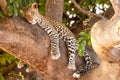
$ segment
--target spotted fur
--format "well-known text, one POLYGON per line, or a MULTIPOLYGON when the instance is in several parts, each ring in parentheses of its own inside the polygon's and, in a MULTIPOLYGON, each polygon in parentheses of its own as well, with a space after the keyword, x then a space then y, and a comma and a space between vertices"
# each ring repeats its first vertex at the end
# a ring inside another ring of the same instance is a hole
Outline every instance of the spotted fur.
POLYGON ((85 73, 92 68, 92 62, 91 58, 87 52, 85 52, 83 56, 84 56, 84 61, 85 59, 86 64, 83 68, 78 71, 76 71, 73 75, 73 77, 78 78, 85 73))

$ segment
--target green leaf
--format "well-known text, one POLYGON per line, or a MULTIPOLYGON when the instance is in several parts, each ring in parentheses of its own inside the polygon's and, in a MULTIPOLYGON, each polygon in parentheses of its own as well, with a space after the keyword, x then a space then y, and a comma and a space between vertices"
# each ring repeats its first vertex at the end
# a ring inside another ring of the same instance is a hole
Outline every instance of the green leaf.
POLYGON ((85 40, 82 42, 83 46, 86 46, 87 42, 85 40))
POLYGON ((80 43, 83 39, 84 41, 84 37, 79 37, 77 41, 77 43, 80 43))
POLYGON ((79 35, 81 36, 83 36, 87 33, 83 32, 80 32, 79 35))
POLYGON ((86 42, 84 40, 78 47, 78 51, 80 56, 83 56, 85 50, 86 42))
POLYGON ((39 3, 40 7, 39 5, 39 10, 40 14, 45 15, 45 6, 46 0, 40 0, 39 3))
POLYGON ((79 55, 82 56, 83 56, 85 48, 86 47, 81 44, 78 48, 79 55))
POLYGON ((91 46, 92 45, 91 41, 88 41, 88 46, 91 46))
POLYGON ((13 1, 13 0, 9 0, 11 4, 13 1))
POLYGON ((15 7, 19 8, 19 2, 20 1, 16 0, 14 1, 15 7))
POLYGON ((27 7, 29 4, 29 0, 19 0, 19 4, 21 8, 23 7, 27 7))
POLYGON ((17 7, 14 7, 14 16, 17 16, 18 15, 18 11, 17 7))
POLYGON ((13 3, 13 0, 7 0, 10 2, 8 3, 13 3))
POLYGON ((0 17, 3 18, 4 18, 4 15, 2 11, 0 11, 0 17))
POLYGON ((14 7, 10 5, 8 7, 9 12, 8 10, 8 16, 12 16, 14 11, 14 7))
POLYGON ((5 58, 1 58, 0 60, 0 64, 3 65, 7 64, 6 63, 6 62, 5 58))
POLYGON ((79 55, 82 56, 83 56, 84 52, 83 50, 79 50, 79 55))

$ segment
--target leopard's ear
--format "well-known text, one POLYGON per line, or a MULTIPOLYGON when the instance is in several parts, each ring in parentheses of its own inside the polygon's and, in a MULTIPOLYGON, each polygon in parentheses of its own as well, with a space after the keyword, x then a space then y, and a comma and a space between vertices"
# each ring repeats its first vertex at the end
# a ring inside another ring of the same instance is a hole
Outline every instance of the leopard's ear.
POLYGON ((38 3, 36 2, 34 2, 31 7, 34 9, 37 9, 38 7, 38 3))

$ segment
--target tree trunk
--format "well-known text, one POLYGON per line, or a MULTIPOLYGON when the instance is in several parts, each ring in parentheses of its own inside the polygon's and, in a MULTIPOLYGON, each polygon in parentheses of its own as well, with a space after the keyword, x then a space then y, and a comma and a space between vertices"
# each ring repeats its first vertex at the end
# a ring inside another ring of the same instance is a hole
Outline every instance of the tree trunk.
POLYGON ((47 0, 46 5, 46 14, 45 15, 46 17, 51 19, 54 20, 61 22, 62 22, 63 12, 63 10, 64 0, 47 0))

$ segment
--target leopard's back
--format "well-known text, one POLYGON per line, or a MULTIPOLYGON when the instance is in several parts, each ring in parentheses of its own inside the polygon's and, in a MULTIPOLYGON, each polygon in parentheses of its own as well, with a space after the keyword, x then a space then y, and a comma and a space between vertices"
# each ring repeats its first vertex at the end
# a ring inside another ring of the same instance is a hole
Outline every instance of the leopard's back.
POLYGON ((73 33, 68 29, 69 28, 65 26, 65 25, 54 20, 49 20, 49 21, 54 27, 58 32, 61 38, 66 37, 73 37, 75 40, 75 37, 73 33))

